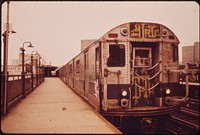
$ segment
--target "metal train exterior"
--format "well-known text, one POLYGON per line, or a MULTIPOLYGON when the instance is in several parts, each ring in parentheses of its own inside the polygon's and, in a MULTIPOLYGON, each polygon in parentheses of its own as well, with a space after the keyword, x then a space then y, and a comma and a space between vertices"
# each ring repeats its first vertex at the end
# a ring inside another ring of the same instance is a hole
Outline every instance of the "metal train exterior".
MULTIPOLYGON (((183 90, 186 90, 187 85, 186 84, 188 83, 188 101, 187 99, 186 104, 190 99, 190 101, 194 101, 197 105, 198 107, 194 109, 200 110, 199 109, 199 102, 200 97, 199 97, 200 79, 199 81, 200 77, 200 65, 194 64, 188 64, 188 69, 189 67, 188 73, 186 74, 181 73, 180 76, 180 89, 182 89, 182 91, 187 92, 183 90), (186 75, 188 75, 188 82, 186 80, 186 75)), ((184 69, 184 65, 180 65, 180 69, 184 69)), ((185 92, 184 95, 186 95, 185 92)))
POLYGON ((179 95, 178 87, 179 85, 179 72, 169 72, 169 70, 179 70, 178 49, 179 41, 176 35, 168 28, 162 24, 142 22, 130 22, 119 25, 106 33, 96 41, 91 44, 66 64, 62 66, 59 70, 60 79, 85 99, 98 111, 105 115, 107 114, 114 116, 120 115, 121 116, 146 116, 163 115, 176 110, 177 105, 170 105, 165 103, 165 96, 175 96, 179 95))

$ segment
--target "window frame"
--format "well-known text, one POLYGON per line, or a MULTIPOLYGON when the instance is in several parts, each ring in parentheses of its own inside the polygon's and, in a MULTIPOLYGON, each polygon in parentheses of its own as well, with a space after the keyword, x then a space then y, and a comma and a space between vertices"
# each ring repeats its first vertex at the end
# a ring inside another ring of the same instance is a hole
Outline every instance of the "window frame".
POLYGON ((109 44, 109 47, 108 52, 109 56, 107 60, 107 67, 122 67, 126 66, 126 45, 124 44, 119 44, 115 43, 117 44, 109 44), (120 55, 118 54, 117 55, 121 57, 117 58, 119 59, 117 60, 115 56, 114 58, 115 55, 116 57, 116 53, 112 53, 114 54, 111 58, 110 56, 112 55, 111 50, 111 46, 120 46, 120 45, 124 47, 123 48, 122 50, 120 47, 117 48, 120 48, 121 50, 120 51, 120 55), (116 62, 116 61, 120 60, 119 61, 121 62, 117 63, 116 62), (124 60, 122 60, 122 57, 124 56, 124 60), (123 54, 123 56, 121 56, 122 55, 122 52, 123 54), (112 61, 109 60, 112 59, 112 61), (121 51, 125 51, 123 52, 121 51), (115 60, 115 63, 114 61, 115 60))
POLYGON ((152 49, 150 47, 146 48, 147 47, 143 48, 145 47, 134 47, 133 50, 133 61, 134 67, 151 67, 152 65, 152 49), (136 51, 148 51, 148 58, 140 58, 136 58, 136 51), (150 59, 149 60, 148 64, 149 63, 148 65, 142 64, 144 65, 140 64, 142 65, 136 65, 135 61, 136 63, 136 59, 138 61, 140 59, 143 61, 144 64, 145 60, 146 60, 150 59))

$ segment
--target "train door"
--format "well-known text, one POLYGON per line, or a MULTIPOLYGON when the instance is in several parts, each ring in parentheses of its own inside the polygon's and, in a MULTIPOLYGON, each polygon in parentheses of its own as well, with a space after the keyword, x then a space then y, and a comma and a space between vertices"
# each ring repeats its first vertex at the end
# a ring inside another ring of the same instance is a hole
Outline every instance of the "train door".
POLYGON ((100 77, 100 47, 97 47, 95 50, 95 76, 98 81, 99 81, 100 77))
POLYGON ((73 68, 73 63, 74 62, 70 61, 69 66, 69 86, 73 88, 74 86, 73 81, 74 83, 74 75, 73 71, 74 73, 73 68))
POLYGON ((128 76, 130 73, 129 49, 128 42, 108 42, 101 46, 103 47, 102 54, 103 55, 102 59, 103 79, 103 99, 102 104, 103 102, 102 108, 105 110, 107 110, 108 104, 109 102, 116 103, 119 101, 121 91, 123 88, 126 89, 130 83, 130 77, 128 76))
POLYGON ((133 97, 134 105, 146 105, 150 104, 146 102, 152 101, 149 99, 150 91, 149 92, 150 84, 149 80, 150 76, 148 72, 148 70, 151 66, 152 68, 152 49, 148 47, 133 47, 133 73, 134 73, 132 78, 133 86, 134 86, 133 97))
POLYGON ((102 95, 101 80, 101 76, 102 78, 101 71, 101 42, 95 49, 95 77, 96 81, 95 85, 96 83, 95 88, 95 94, 97 98, 98 102, 98 107, 99 105, 100 110, 102 110, 102 95))
POLYGON ((74 86, 75 82, 75 60, 73 58, 73 79, 72 84, 73 82, 72 87, 75 88, 74 86))
POLYGON ((89 73, 90 75, 89 68, 89 54, 87 50, 84 55, 84 64, 85 62, 84 66, 85 64, 84 69, 85 73, 84 74, 84 79, 85 77, 84 82, 84 96, 87 100, 88 99, 89 85, 89 73))

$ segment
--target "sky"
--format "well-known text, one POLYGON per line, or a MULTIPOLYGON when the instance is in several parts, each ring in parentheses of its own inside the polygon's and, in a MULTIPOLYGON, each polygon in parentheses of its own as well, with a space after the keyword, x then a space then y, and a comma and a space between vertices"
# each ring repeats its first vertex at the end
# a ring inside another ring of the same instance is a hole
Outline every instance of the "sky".
MULTIPOLYGON (((12 59, 18 59, 20 51, 20 47, 22 47, 23 43, 28 41, 31 42, 34 48, 28 48, 26 43, 25 46, 25 53, 28 54, 36 50, 46 62, 54 66, 61 66, 65 64, 79 53, 80 53, 81 40, 88 39, 98 39, 111 29, 121 24, 129 22, 153 22, 163 24, 173 31, 180 41, 179 54, 180 62, 182 59, 182 46, 192 45, 199 40, 199 6, 196 2, 188 1, 175 1, 155 2, 140 1, 136 2, 130 1, 106 2, 102 2, 66 1, 11 1, 10 4, 9 17, 9 21, 12 25, 12 29, 18 33, 13 34, 9 34, 8 65, 12 64, 12 59)), ((7 4, 5 1, 1 8, 2 20, 1 25, 2 29, 1 33, 3 33, 5 29, 3 29, 5 23, 6 23, 7 4)), ((3 46, 3 42, 1 39, 1 43, 3 46)))

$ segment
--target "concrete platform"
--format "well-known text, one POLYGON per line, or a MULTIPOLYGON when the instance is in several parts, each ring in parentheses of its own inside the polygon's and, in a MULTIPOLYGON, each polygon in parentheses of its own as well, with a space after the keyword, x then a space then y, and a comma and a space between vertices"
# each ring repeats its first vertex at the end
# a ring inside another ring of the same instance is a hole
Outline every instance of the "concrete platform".
POLYGON ((15 107, 11 109, 7 116, 1 118, 1 131, 4 133, 46 133, 77 134, 121 134, 121 132, 116 128, 108 122, 100 115, 97 113, 86 103, 60 80, 59 78, 45 78, 45 82, 43 83, 36 89, 31 93, 24 99, 19 102, 15 107))

